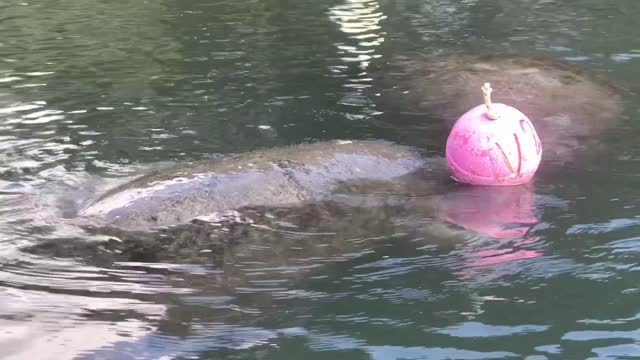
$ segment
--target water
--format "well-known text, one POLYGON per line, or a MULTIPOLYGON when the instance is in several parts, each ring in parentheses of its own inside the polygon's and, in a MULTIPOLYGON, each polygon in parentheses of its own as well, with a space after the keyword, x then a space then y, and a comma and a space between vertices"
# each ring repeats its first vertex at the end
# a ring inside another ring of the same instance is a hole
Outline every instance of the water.
MULTIPOLYGON (((32 186, 36 195, 4 194, 0 199, 0 356, 9 359, 128 359, 132 358, 275 359, 487 359, 492 358, 567 359, 640 357, 640 292, 637 262, 640 258, 640 157, 637 98, 628 98, 629 109, 621 125, 602 138, 603 149, 589 154, 588 160, 555 176, 543 174, 514 210, 518 220, 533 223, 523 230, 492 228, 493 236, 461 230, 420 213, 407 215, 390 208, 362 210, 318 205, 299 211, 272 209, 254 225, 216 229, 213 236, 230 240, 224 252, 205 240, 170 232, 163 241, 123 242, 76 231, 63 220, 101 189, 154 165, 218 157, 225 154, 325 139, 385 139, 419 146, 436 155, 442 151, 441 133, 420 127, 397 128, 365 93, 376 63, 398 54, 493 51, 543 54, 583 64, 640 91, 640 38, 636 25, 640 3, 633 1, 397 1, 345 0, 304 2, 282 1, 246 1, 36 2, 9 0, 0 5, 0 179, 32 186), (507 229, 521 235, 500 239, 507 229)), ((482 198, 468 204, 472 213, 492 199, 482 198)), ((453 193, 449 201, 455 205, 467 198, 453 193)))

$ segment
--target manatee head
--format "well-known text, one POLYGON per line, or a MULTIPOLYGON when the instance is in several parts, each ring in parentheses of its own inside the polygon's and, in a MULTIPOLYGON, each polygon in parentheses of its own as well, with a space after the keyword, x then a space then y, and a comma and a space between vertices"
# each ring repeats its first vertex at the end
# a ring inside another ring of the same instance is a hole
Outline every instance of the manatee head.
MULTIPOLYGON (((571 161, 579 149, 584 148, 587 140, 592 140, 598 135, 619 123, 623 116, 624 89, 603 77, 580 66, 563 61, 548 58, 516 55, 454 55, 440 58, 432 58, 391 60, 374 79, 375 98, 383 111, 416 114, 425 122, 437 122, 442 124, 444 130, 448 130, 460 116, 483 101, 481 87, 488 81, 493 89, 492 97, 493 103, 504 103, 521 111, 532 121, 542 141, 544 150, 543 161, 571 161)), ((428 127, 432 130, 433 124, 429 123, 428 127)))

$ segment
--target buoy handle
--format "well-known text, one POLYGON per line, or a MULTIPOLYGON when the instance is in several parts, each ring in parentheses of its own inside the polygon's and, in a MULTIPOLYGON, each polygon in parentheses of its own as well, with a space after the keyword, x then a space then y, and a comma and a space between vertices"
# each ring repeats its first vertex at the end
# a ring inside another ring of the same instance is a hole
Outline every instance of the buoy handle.
POLYGON ((485 82, 483 86, 481 89, 483 93, 484 97, 484 102, 487 108, 487 117, 491 120, 496 120, 498 117, 498 115, 494 110, 492 106, 491 97, 492 89, 489 82, 486 83, 485 82))

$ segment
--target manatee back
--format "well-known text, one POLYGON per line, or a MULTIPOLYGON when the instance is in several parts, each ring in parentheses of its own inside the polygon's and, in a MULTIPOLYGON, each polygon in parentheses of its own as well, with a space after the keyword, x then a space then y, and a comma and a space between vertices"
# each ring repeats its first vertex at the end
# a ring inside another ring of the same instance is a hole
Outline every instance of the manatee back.
POLYGON ((384 142, 366 141, 333 141, 251 152, 222 160, 202 162, 176 167, 149 174, 111 191, 82 212, 83 216, 101 218, 114 225, 126 228, 141 229, 185 223, 199 217, 218 212, 250 206, 277 206, 295 204, 328 197, 339 183, 360 180, 389 180, 407 175, 419 170, 425 164, 420 154, 411 148, 384 142))

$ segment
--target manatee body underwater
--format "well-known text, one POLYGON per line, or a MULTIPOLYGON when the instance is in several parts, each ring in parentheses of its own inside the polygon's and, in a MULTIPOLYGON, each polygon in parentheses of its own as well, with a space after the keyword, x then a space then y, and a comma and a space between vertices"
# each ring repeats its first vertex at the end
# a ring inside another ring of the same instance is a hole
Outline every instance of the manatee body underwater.
POLYGON ((492 100, 496 103, 503 103, 521 111, 532 121, 543 144, 543 162, 571 162, 588 149, 588 145, 598 141, 598 135, 616 126, 624 117, 624 97, 627 90, 599 73, 566 61, 540 56, 531 56, 504 54, 481 55, 460 54, 444 56, 429 56, 395 57, 378 66, 372 75, 373 79, 370 95, 378 108, 390 118, 392 125, 399 128, 406 127, 415 134, 423 126, 429 130, 440 129, 444 140, 446 133, 462 114, 481 103, 479 90, 486 81, 493 87, 492 100), (402 123, 394 114, 409 114, 410 124, 402 123))
POLYGON ((47 237, 24 251, 41 255, 77 258, 105 268, 116 262, 208 263, 224 270, 225 277, 232 273, 235 280, 220 280, 222 284, 243 284, 243 271, 236 258, 250 259, 276 268, 318 257, 337 258, 370 251, 374 245, 392 237, 397 232, 416 234, 417 239, 428 228, 430 242, 445 238, 447 244, 453 243, 452 236, 458 233, 460 240, 469 234, 434 221, 434 197, 443 192, 439 184, 451 184, 444 159, 426 157, 419 149, 382 141, 327 141, 279 148, 257 150, 228 158, 195 162, 153 171, 113 188, 57 224, 57 228, 69 225, 58 237, 47 237))

